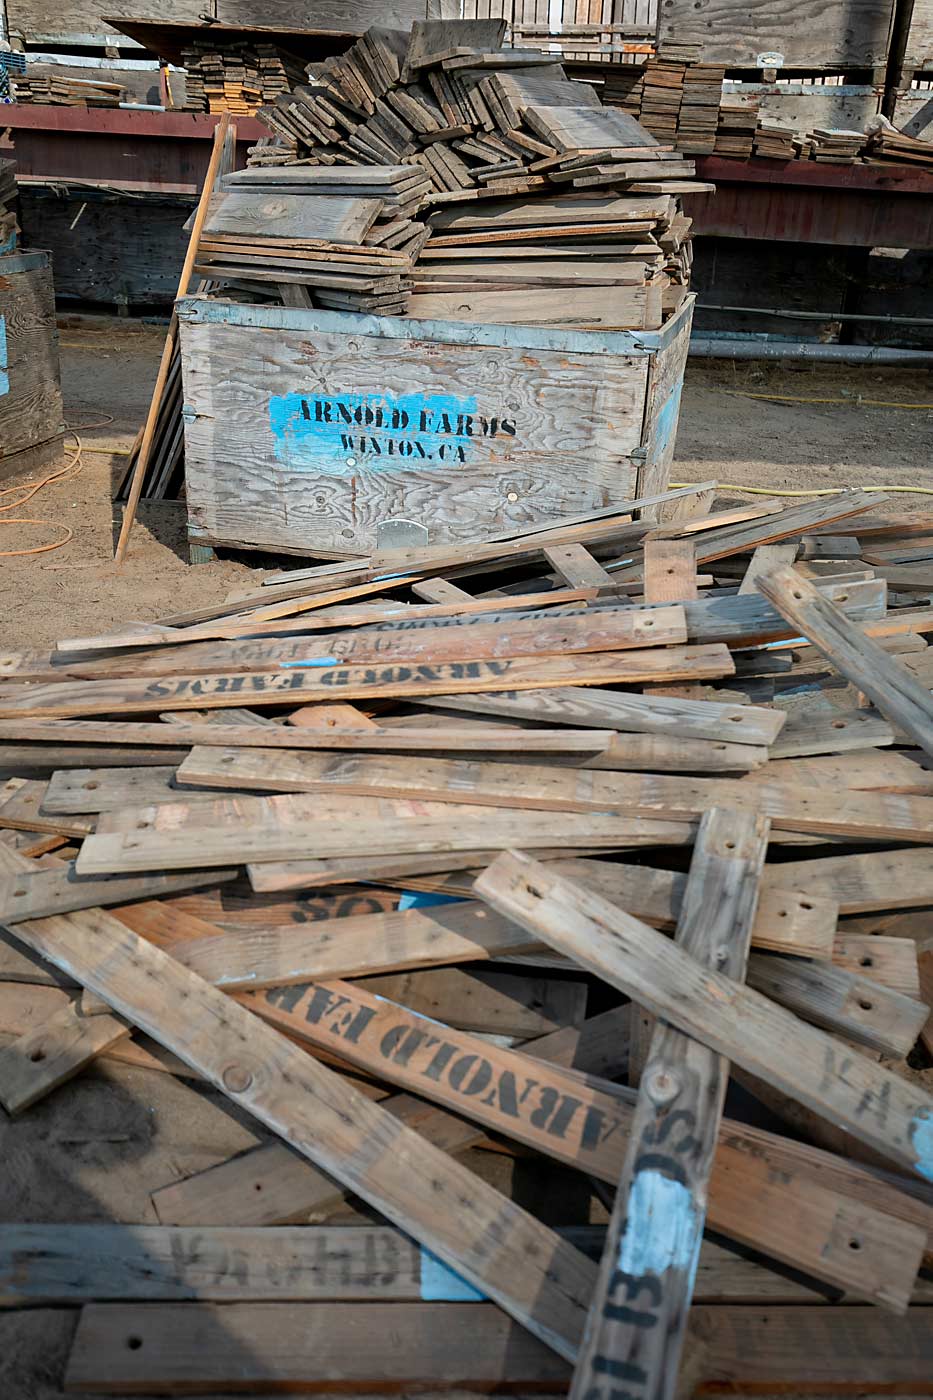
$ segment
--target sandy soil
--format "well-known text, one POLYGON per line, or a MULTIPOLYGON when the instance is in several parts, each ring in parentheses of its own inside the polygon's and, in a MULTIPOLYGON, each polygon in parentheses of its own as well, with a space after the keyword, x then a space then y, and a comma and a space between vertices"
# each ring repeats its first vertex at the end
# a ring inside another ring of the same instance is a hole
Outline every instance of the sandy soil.
MULTIPOLYGON (((146 619, 219 599, 250 576, 248 566, 230 558, 192 568, 186 562, 181 518, 170 508, 144 516, 123 570, 113 569, 110 484, 144 414, 161 344, 159 328, 110 321, 98 327, 72 323, 61 331, 67 421, 78 428, 85 450, 80 474, 42 490, 23 513, 67 524, 75 531, 72 543, 51 553, 3 559, 0 647, 43 648, 62 635, 105 630, 123 620, 146 619)), ((865 398, 933 404, 926 375, 833 368, 787 368, 708 363, 691 365, 685 394, 675 478, 789 490, 875 483, 933 487, 933 410, 867 406, 865 398), (745 396, 760 392, 843 403, 766 403, 745 396)), ((156 1223, 149 1192, 251 1146, 264 1136, 219 1095, 156 1072, 95 1068, 12 1121, 0 1114, 0 1221, 156 1223)), ((50 1307, 32 1312, 0 1313, 0 1394, 15 1400, 50 1400, 59 1395, 77 1312, 50 1307)), ((576 1219, 587 1216, 579 1177, 571 1173, 528 1171, 505 1160, 476 1152, 474 1166, 552 1222, 567 1221, 570 1201, 577 1201, 576 1219)), ((51 532, 32 526, 9 525, 0 532, 0 546, 11 550, 47 541, 51 532)), ((929 509, 928 498, 893 497, 897 510, 929 509)), ((722 499, 741 499, 724 487, 722 499)))
MULTIPOLYGON (((208 565, 188 566, 182 509, 169 503, 144 509, 126 564, 118 572, 111 563, 115 532, 110 490, 145 412, 163 338, 159 327, 110 320, 66 325, 61 332, 63 388, 68 423, 78 429, 84 449, 80 472, 47 487, 23 509, 10 512, 62 523, 75 530, 71 544, 48 553, 3 559, 2 645, 17 648, 42 647, 62 636, 103 631, 124 620, 145 620, 217 600, 250 576, 248 566, 228 556, 208 565)), ((933 487, 933 388, 924 372, 865 370, 843 366, 763 366, 746 362, 694 362, 689 368, 681 418, 675 477, 684 481, 716 479, 723 483, 722 500, 739 499, 725 484, 789 490, 869 484, 933 487), (833 399, 834 403, 766 403, 746 396, 766 393, 809 399, 833 399), (870 406, 865 399, 931 404, 931 408, 909 409, 870 406)), ((59 535, 50 527, 10 525, 0 532, 0 547, 14 550, 45 543, 59 535)), ((895 495, 887 509, 910 511, 930 508, 929 497, 895 495)))

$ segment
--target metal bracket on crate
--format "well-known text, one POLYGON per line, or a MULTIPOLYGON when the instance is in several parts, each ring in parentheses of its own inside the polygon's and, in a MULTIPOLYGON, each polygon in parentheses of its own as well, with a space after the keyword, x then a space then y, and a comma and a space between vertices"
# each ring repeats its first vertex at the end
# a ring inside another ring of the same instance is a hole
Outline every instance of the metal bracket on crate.
POLYGON ((762 82, 767 83, 772 83, 776 81, 778 69, 784 67, 784 55, 776 51, 767 51, 759 53, 756 57, 756 66, 762 70, 762 82))

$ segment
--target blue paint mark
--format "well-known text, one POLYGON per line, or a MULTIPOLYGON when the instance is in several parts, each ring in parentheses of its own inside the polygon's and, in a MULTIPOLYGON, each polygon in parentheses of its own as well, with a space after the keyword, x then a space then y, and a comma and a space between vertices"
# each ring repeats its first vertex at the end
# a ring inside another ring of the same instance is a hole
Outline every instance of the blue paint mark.
POLYGON ((312 471, 337 476, 351 476, 359 469, 382 471, 400 470, 414 466, 463 464, 471 458, 476 441, 486 441, 503 432, 500 419, 479 417, 475 398, 460 398, 450 395, 407 394, 397 397, 387 394, 340 393, 330 395, 291 393, 270 398, 269 415, 276 459, 291 469, 312 471))
POLYGON ((4 395, 10 392, 10 384, 8 370, 8 360, 5 316, 0 315, 0 395, 4 395))
POLYGON ((321 657, 298 661, 289 661, 280 663, 281 668, 301 668, 330 667, 338 664, 338 658, 334 657, 321 657))
POLYGON ((644 1170, 636 1175, 630 1191, 625 1232, 620 1244, 619 1267, 625 1273, 637 1277, 647 1274, 663 1275, 669 1268, 688 1272, 691 1280, 695 1272, 702 1235, 702 1216, 698 1216, 689 1190, 680 1183, 654 1170, 644 1170))
POLYGON ((378 576, 377 576, 371 581, 376 582, 382 582, 408 577, 408 575, 404 571, 399 573, 390 573, 378 576))
POLYGON ((916 1171, 928 1180, 933 1181, 933 1118, 927 1110, 912 1120, 909 1131, 913 1147, 917 1154, 916 1171))
POLYGON ((436 893, 406 891, 401 895, 398 905, 398 911, 403 912, 407 910, 454 903, 465 902, 461 897, 436 893))
POLYGON ((675 434, 677 425, 683 382, 679 381, 674 387, 665 403, 658 414, 654 428, 652 452, 654 456, 662 455, 675 434))
POLYGON ((421 1296, 424 1301, 485 1301, 485 1296, 452 1270, 427 1249, 421 1248, 421 1269, 420 1288, 421 1296))
POLYGON ((0 255, 8 255, 16 252, 17 242, 17 234, 13 232, 8 237, 5 243, 0 244, 0 255))

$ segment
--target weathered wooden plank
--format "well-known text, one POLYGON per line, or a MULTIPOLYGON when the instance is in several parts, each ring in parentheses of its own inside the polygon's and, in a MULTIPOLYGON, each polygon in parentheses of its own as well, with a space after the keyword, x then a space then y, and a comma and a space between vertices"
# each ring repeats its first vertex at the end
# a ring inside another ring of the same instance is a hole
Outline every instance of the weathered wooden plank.
MULTIPOLYGON (((728 1062, 661 1020, 653 1031, 596 1287, 570 1393, 572 1400, 609 1400, 621 1380, 631 1396, 662 1397, 675 1393, 706 1213, 706 1202, 728 1077, 728 1062)), ((683 952, 700 964, 741 981, 745 967, 768 837, 768 820, 713 807, 701 821, 675 937, 683 952)))
POLYGON ((174 874, 155 874, 140 876, 118 876, 99 878, 82 878, 76 875, 73 863, 58 869, 25 870, 15 875, 0 875, 0 924, 15 924, 23 920, 70 912, 80 909, 125 903, 139 899, 151 899, 232 880, 238 873, 236 869, 181 872, 174 874))
MULTIPOLYGON (((207 980, 228 990, 288 985, 320 978, 349 977, 443 964, 546 955, 549 950, 498 913, 466 899, 460 903, 343 918, 307 925, 284 924, 245 928, 173 944, 173 954, 207 980)), ((764 890, 751 935, 754 945, 828 959, 833 954, 837 906, 831 901, 764 890)), ((637 916, 664 927, 672 926, 681 905, 686 877, 673 872, 593 861, 556 862, 561 873, 586 880, 608 898, 625 899, 637 916)))
POLYGON ((904 731, 928 754, 933 755, 933 696, 901 663, 849 622, 840 610, 791 569, 781 569, 759 579, 759 589, 830 661, 852 683, 868 696, 887 719, 904 731))
POLYGON ((657 604, 694 600, 697 596, 696 565, 696 549, 693 539, 654 539, 644 541, 644 585, 646 602, 657 604))
POLYGON ((562 1392, 570 1376, 566 1363, 488 1304, 418 1302, 393 1304, 341 1303, 290 1303, 91 1305, 83 1309, 66 1371, 65 1389, 124 1395, 138 1391, 216 1393, 249 1386, 250 1390, 283 1389, 312 1393, 337 1389, 373 1392, 429 1386, 433 1389, 527 1388, 562 1392))
MULTIPOLYGON (((529 1065, 521 1052, 494 1046, 366 994, 357 983, 318 983, 237 997, 285 1032, 368 1071, 611 1184, 621 1173, 632 1114, 630 1098, 613 1086, 566 1069, 529 1065)), ((723 1144, 718 1152, 709 1209, 711 1223, 724 1233, 823 1277, 850 1277, 853 1251, 837 1236, 842 1219, 851 1220, 843 1203, 821 1191, 813 1193, 802 1174, 791 1181, 772 1172, 766 1152, 728 1151, 723 1144), (789 1229, 789 1210, 800 1225, 798 1231, 789 1229), (794 1205, 781 1200, 792 1189, 794 1205)), ((905 1255, 894 1261, 883 1231, 873 1238, 885 1241, 876 1268, 867 1270, 867 1216, 859 1205, 859 1268, 852 1286, 896 1307, 906 1306, 924 1242, 914 1238, 905 1255)))
POLYGON ((761 545, 756 548, 739 586, 739 595, 757 594, 757 580, 759 576, 782 564, 791 565, 796 556, 798 545, 796 541, 793 539, 769 545, 761 545))
POLYGON ((902 849, 862 854, 822 857, 812 860, 793 861, 773 867, 774 880, 800 891, 816 891, 838 901, 841 915, 854 914, 867 911, 903 908, 920 908, 933 903, 933 871, 928 855, 918 849, 902 849))
MULTIPOLYGON (((222 729, 215 723, 181 720, 168 725, 164 723, 49 720, 0 722, 0 738, 6 725, 40 742, 50 737, 60 742, 63 766, 70 768, 70 740, 75 740, 75 749, 80 748, 85 733, 94 733, 110 744, 124 747, 110 752, 132 754, 136 744, 184 745, 170 761, 166 755, 163 762, 180 763, 191 746, 215 745, 236 747, 329 749, 358 748, 373 752, 419 750, 509 751, 514 745, 514 727, 486 728, 481 736, 467 719, 431 728, 427 716, 423 726, 407 726, 404 733, 368 722, 366 726, 331 726, 335 710, 345 720, 354 707, 314 704, 301 707, 284 727, 270 723, 245 725, 225 723, 222 729), (322 710, 329 713, 328 723, 318 728, 322 710)), ((529 752, 598 753, 616 736, 612 730, 558 728, 551 730, 522 730, 522 748, 529 752)), ((761 746, 749 742, 734 746, 756 752, 761 746)), ((231 713, 218 710, 214 718, 231 713)))
POLYGON ((555 724, 566 724, 632 732, 731 742, 738 740, 751 745, 770 745, 777 739, 787 719, 782 711, 760 707, 676 699, 660 696, 631 694, 593 688, 558 687, 535 692, 485 693, 460 696, 435 696, 423 702, 431 708, 501 716, 507 719, 529 719, 555 724))
POLYGON ((331 667, 238 675, 172 677, 162 681, 86 681, 32 686, 0 695, 0 717, 54 717, 231 707, 247 701, 251 707, 333 699, 335 692, 345 699, 392 698, 503 689, 543 688, 568 684, 635 684, 647 681, 713 679, 733 674, 734 668, 727 647, 716 644, 708 646, 679 646, 547 659, 527 658, 443 664, 435 666, 331 667))
POLYGON ((926 1019, 927 1008, 915 1000, 858 974, 830 964, 806 962, 800 959, 755 954, 749 961, 747 980, 750 986, 814 1024, 844 1036, 852 1042, 893 1055, 905 1055, 911 1050, 926 1019))
POLYGON ((93 820, 85 817, 65 818, 42 814, 42 804, 47 787, 46 781, 10 778, 0 790, 0 827, 11 829, 49 833, 58 835, 83 837, 95 828, 93 820))
POLYGON ((834 705, 823 696, 813 704, 795 706, 788 714, 786 723, 771 748, 771 755, 775 760, 788 758, 862 750, 877 746, 890 746, 895 741, 892 726, 873 710, 849 709, 834 705))
POLYGON ((546 560, 569 588, 573 589, 594 588, 599 591, 615 590, 615 583, 612 576, 599 564, 581 543, 545 548, 544 555, 546 560))
POLYGON ((858 975, 915 999, 920 996, 920 980, 918 970, 918 947, 910 938, 894 936, 890 937, 844 932, 844 924, 834 940, 832 958, 835 966, 858 975))
MULTIPOLYGON (((212 1168, 153 1192, 152 1203, 162 1223, 194 1226, 204 1224, 269 1225, 326 1218, 345 1202, 347 1191, 282 1142, 273 1142, 239 1155, 212 1168)), ((566 1028, 523 1044, 522 1053, 534 1059, 549 1060, 595 1074, 614 1075, 622 1071, 627 1053, 627 1012, 623 1007, 591 1018, 580 1027, 566 1028)), ((404 1093, 384 1098, 383 1107, 446 1152, 456 1153, 483 1141, 483 1127, 404 1093)))
MULTIPOLYGON (((372 798, 328 797, 316 794, 299 794, 280 797, 237 799, 225 806, 199 805, 197 842, 177 820, 184 810, 178 803, 170 806, 174 829, 160 827, 160 813, 169 814, 169 808, 130 809, 128 813, 106 815, 114 828, 118 814, 127 828, 86 838, 76 864, 79 874, 126 873, 136 870, 164 870, 229 864, 231 860, 249 864, 269 860, 306 860, 309 848, 318 860, 334 856, 407 855, 461 850, 480 852, 506 848, 519 839, 519 825, 513 812, 454 804, 404 803, 372 798)), ((623 848, 692 841, 693 823, 634 820, 604 813, 525 813, 520 819, 520 838, 527 846, 623 848)))
POLYGON ((73 768, 62 769, 52 774, 42 801, 42 813, 53 815, 87 814, 153 803, 204 800, 205 794, 186 793, 175 786, 175 767, 161 765, 149 767, 111 767, 99 769, 73 768))
POLYGON ((385 973, 363 979, 358 985, 371 994, 404 1004, 408 1009, 441 1022, 473 1032, 525 1039, 546 1034, 563 1026, 578 1026, 584 1019, 588 991, 583 979, 545 977, 513 972, 464 970, 453 966, 402 973, 385 973))
POLYGON ((130 1027, 118 1017, 105 1014, 87 1015, 74 1003, 69 1002, 37 1029, 26 1033, 0 1050, 0 1102, 9 1114, 19 1113, 71 1078, 99 1054, 130 1034, 130 1027))
POLYGON ((409 662, 436 665, 518 657, 548 657, 686 643, 688 639, 684 609, 670 606, 656 609, 617 608, 545 611, 530 615, 505 613, 498 621, 478 616, 455 621, 386 623, 318 637, 229 640, 204 642, 88 661, 63 661, 45 671, 44 679, 55 679, 57 673, 89 680, 219 674, 272 673, 277 667, 345 665, 389 665, 409 662))
POLYGON ((893 836, 933 842, 933 802, 931 798, 848 791, 832 795, 800 785, 774 783, 761 776, 752 784, 721 778, 710 779, 436 759, 350 756, 335 758, 314 755, 196 748, 178 769, 179 782, 242 790, 331 791, 358 795, 393 796, 542 810, 611 811, 675 821, 697 820, 710 805, 732 804, 738 809, 766 812, 778 829, 847 836, 858 839, 889 839, 893 836))
POLYGON ((101 911, 77 913, 19 925, 19 937, 195 1067, 223 1091, 321 1167, 343 1181, 510 1312, 551 1347, 572 1359, 578 1345, 594 1271, 582 1256, 451 1159, 412 1134, 378 1106, 194 974, 101 911), (495 1221, 497 1247, 490 1249, 486 1230, 495 1221))
POLYGON ((893 1321, 866 1307, 822 1308, 809 1306, 780 1308, 702 1306, 696 1309, 691 1323, 706 1346, 706 1364, 713 1390, 837 1394, 871 1391, 917 1395, 933 1395, 933 1332, 927 1308, 911 1309, 905 1317, 893 1321))
POLYGON ((547 866, 513 854, 504 854, 476 881, 477 892, 495 907, 614 984, 623 983, 626 992, 656 1015, 660 1015, 872 1147, 927 1180, 933 1180, 933 1097, 837 1042, 753 990, 711 971, 700 971, 689 957, 658 933, 596 895, 549 872, 547 866))

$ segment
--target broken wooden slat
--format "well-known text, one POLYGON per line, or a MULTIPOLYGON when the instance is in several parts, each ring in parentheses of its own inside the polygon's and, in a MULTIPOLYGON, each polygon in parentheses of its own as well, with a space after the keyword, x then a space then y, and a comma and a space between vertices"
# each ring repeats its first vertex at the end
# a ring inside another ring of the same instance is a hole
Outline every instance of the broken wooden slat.
POLYGON ((659 934, 615 906, 552 873, 547 866, 513 854, 504 854, 477 880, 476 891, 498 909, 613 984, 623 983, 626 992, 655 1014, 660 1015, 867 1144, 927 1180, 933 1180, 933 1098, 784 1010, 753 990, 711 971, 700 972, 690 958, 659 934))
POLYGON ((238 875, 236 869, 185 872, 136 876, 113 876, 83 879, 76 876, 73 865, 69 864, 59 869, 25 869, 18 875, 0 875, 0 923, 13 924, 29 919, 70 912, 79 909, 126 903, 139 899, 151 899, 232 880, 238 875))
POLYGON ((83 1308, 65 1374, 65 1388, 123 1395, 143 1389, 164 1392, 223 1392, 247 1386, 253 1391, 282 1388, 310 1393, 320 1388, 370 1392, 430 1384, 433 1389, 531 1388, 560 1393, 570 1379, 567 1364, 491 1305, 447 1302, 440 1313, 436 1303, 339 1303, 142 1304, 93 1304, 83 1308), (439 1345, 438 1326, 443 1325, 443 1345, 439 1345))
POLYGON ((568 544, 545 548, 544 555, 546 560, 569 588, 574 589, 594 588, 599 591, 614 590, 615 584, 612 576, 598 563, 582 544, 568 544))
MULTIPOLYGON (((596 1288, 570 1393, 572 1400, 610 1400, 620 1381, 648 1396, 671 1395, 675 1390, 705 1220, 707 1192, 728 1078, 728 1063, 721 1057, 662 1021, 653 1032, 596 1288)), ((701 964, 742 980, 767 846, 768 820, 713 807, 701 821, 675 937, 684 952, 701 964)))
POLYGON ((586 1260, 453 1160, 410 1133, 382 1109, 157 948, 151 946, 104 913, 95 910, 21 924, 18 936, 200 1071, 219 1088, 323 1168, 343 1181, 519 1319, 549 1346, 571 1359, 578 1346, 594 1272, 586 1260), (486 1226, 479 1217, 488 1211, 501 1243, 492 1256, 483 1247, 486 1226), (358 1152, 362 1142, 385 1145, 377 1157, 358 1152), (444 1198, 452 1188, 457 1198, 444 1205, 444 1198), (159 987, 156 999, 149 984, 159 987))
POLYGON ((0 1102, 9 1114, 19 1113, 71 1078, 98 1055, 129 1035, 129 1026, 118 1017, 104 1014, 86 1015, 70 1001, 38 1028, 23 1035, 0 1050, 0 1102))
POLYGON ((644 541, 644 585, 646 602, 657 604, 695 600, 698 594, 696 575, 696 548, 693 539, 656 539, 644 541))
POLYGON ((759 580, 759 589, 827 658, 847 679, 872 700, 885 717, 907 733, 927 753, 933 756, 933 700, 928 689, 918 682, 903 665, 847 620, 844 614, 807 581, 788 568, 773 571, 759 580))

